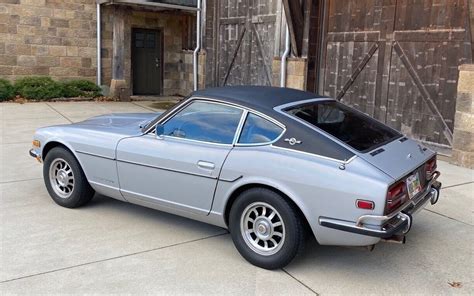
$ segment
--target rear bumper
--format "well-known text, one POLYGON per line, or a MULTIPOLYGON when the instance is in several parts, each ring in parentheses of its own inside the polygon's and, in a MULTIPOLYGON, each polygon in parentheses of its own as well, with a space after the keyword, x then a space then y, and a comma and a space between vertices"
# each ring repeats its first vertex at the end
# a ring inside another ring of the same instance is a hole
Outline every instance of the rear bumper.
POLYGON ((440 176, 440 172, 435 172, 432 179, 424 192, 417 197, 408 201, 392 213, 384 216, 372 215, 364 215, 359 217, 356 223, 331 218, 323 217, 319 217, 319 223, 321 226, 357 234, 380 238, 389 238, 395 235, 406 234, 410 230, 412 223, 412 216, 426 206, 429 201, 433 205, 438 202, 441 183, 435 180, 440 176), (380 226, 376 226, 367 224, 368 221, 380 221, 380 226))

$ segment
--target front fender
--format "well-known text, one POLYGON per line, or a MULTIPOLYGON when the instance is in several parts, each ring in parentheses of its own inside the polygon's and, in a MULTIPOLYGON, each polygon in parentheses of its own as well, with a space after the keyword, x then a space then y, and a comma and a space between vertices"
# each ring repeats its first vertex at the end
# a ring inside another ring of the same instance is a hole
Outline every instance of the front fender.
MULTIPOLYGON (((43 161, 46 155, 45 150, 46 150, 47 153, 52 147, 50 146, 63 146, 67 148, 74 156, 79 163, 82 169, 84 166, 81 159, 76 151, 72 146, 72 145, 60 137, 53 137, 44 142, 40 140, 41 142, 41 147, 40 154, 43 161)), ((88 177, 86 172, 83 168, 85 174, 87 179, 88 177)))

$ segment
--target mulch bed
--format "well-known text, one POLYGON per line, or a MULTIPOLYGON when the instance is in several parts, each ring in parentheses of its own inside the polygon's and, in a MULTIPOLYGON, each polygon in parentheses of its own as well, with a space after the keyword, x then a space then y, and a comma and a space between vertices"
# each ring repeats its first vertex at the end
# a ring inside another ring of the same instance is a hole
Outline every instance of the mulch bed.
POLYGON ((109 97, 102 96, 100 97, 81 97, 59 98, 41 100, 38 100, 26 99, 19 96, 17 96, 17 97, 11 100, 4 101, 0 103, 16 103, 20 104, 36 102, 81 102, 85 101, 104 102, 112 102, 117 101, 119 100, 109 97))

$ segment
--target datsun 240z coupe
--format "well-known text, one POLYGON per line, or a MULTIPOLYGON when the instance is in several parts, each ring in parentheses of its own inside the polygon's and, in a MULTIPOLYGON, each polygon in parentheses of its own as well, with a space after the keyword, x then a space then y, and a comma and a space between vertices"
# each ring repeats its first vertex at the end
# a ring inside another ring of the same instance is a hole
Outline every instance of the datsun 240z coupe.
POLYGON ((266 269, 275 269, 287 265, 302 248, 305 236, 312 234, 320 245, 365 246, 371 247, 383 240, 403 242, 413 222, 412 216, 429 202, 434 205, 438 200, 441 184, 436 180, 440 174, 436 169, 436 153, 372 118, 335 100, 303 91, 281 88, 247 86, 217 88, 197 91, 163 114, 114 114, 95 117, 78 123, 41 128, 36 131, 30 155, 44 163, 43 173, 46 187, 53 200, 63 207, 74 208, 85 205, 92 199, 94 192, 120 200, 171 213, 229 229, 235 246, 243 257, 253 264, 266 269))

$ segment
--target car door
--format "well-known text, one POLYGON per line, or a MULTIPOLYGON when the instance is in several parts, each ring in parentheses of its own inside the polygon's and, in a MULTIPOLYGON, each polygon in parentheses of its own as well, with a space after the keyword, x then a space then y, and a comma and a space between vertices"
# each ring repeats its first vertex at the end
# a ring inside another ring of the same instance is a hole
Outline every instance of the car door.
POLYGON ((125 199, 135 203, 150 203, 155 207, 207 215, 210 210, 220 171, 227 156, 233 146, 235 135, 244 111, 235 107, 215 102, 199 100, 192 101, 162 124, 164 132, 162 136, 151 133, 138 137, 127 138, 119 142, 117 149, 117 167, 121 191, 125 199))

